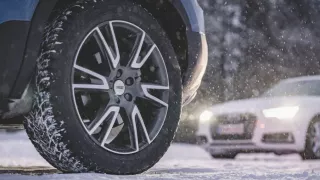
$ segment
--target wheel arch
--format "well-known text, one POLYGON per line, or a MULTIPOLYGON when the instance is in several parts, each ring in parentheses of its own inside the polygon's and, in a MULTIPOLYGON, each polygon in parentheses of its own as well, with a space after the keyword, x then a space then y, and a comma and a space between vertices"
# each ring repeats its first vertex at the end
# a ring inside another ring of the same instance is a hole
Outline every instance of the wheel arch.
MULTIPOLYGON (((188 18, 188 16, 181 2, 179 1, 166 0, 155 2, 151 0, 137 0, 135 1, 150 12, 164 29, 172 43, 177 55, 182 74, 186 72, 188 68, 188 47, 187 30, 191 28, 191 24, 188 18)), ((27 41, 24 53, 23 62, 21 65, 19 73, 10 95, 10 98, 19 99, 33 76, 37 58, 39 54, 43 33, 47 22, 50 21, 50 16, 55 9, 58 9, 76 1, 77 0, 41 0, 38 4, 32 19, 27 41)))

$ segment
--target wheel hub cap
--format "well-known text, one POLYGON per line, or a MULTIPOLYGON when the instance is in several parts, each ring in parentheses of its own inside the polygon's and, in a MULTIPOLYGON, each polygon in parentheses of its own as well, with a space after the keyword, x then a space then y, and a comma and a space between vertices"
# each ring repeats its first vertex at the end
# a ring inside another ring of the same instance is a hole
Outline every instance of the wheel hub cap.
POLYGON ((115 95, 121 96, 122 95, 123 95, 126 89, 124 82, 120 80, 117 80, 114 84, 114 89, 115 95))

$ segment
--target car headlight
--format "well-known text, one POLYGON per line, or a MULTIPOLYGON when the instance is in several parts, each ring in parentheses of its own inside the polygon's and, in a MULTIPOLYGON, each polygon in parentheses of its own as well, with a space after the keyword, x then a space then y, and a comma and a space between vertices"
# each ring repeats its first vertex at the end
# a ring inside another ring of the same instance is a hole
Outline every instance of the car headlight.
POLYGON ((211 111, 205 110, 207 111, 202 112, 200 116, 201 117, 199 117, 201 122, 205 122, 210 120, 212 118, 213 114, 211 111))
POLYGON ((294 117, 298 112, 299 110, 299 106, 289 106, 287 107, 282 107, 267 109, 263 110, 263 113, 265 117, 270 118, 286 119, 290 119, 294 117))

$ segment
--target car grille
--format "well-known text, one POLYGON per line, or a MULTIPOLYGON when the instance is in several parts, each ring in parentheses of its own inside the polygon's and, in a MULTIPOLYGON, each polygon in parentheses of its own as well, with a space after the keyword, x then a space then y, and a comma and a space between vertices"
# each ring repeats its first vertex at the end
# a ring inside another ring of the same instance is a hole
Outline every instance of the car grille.
POLYGON ((226 115, 221 115, 217 116, 215 121, 211 124, 211 131, 212 139, 215 140, 248 140, 252 139, 253 133, 256 123, 257 119, 255 115, 251 114, 224 114, 226 115), (244 124, 244 133, 242 134, 232 134, 222 135, 218 133, 218 126, 222 124, 244 124))

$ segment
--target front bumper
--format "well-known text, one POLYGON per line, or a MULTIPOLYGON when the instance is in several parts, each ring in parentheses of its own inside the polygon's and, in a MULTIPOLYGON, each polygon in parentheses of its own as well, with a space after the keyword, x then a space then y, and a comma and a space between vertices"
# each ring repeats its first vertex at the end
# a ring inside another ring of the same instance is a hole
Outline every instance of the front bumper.
POLYGON ((207 65, 208 61, 208 47, 206 38, 205 34, 196 32, 193 32, 189 31, 188 33, 187 31, 188 45, 188 66, 184 74, 183 75, 183 104, 185 105, 191 102, 196 95, 197 91, 201 84, 202 79, 206 70, 207 65))
POLYGON ((304 150, 305 146, 305 142, 307 131, 309 121, 304 117, 299 116, 289 121, 284 121, 277 119, 272 119, 266 118, 261 114, 257 115, 253 130, 250 138, 239 138, 235 139, 229 138, 217 138, 213 135, 212 126, 212 122, 200 123, 199 128, 196 134, 199 142, 205 150, 212 154, 222 154, 230 152, 273 152, 281 154, 295 152, 300 152, 304 150))

